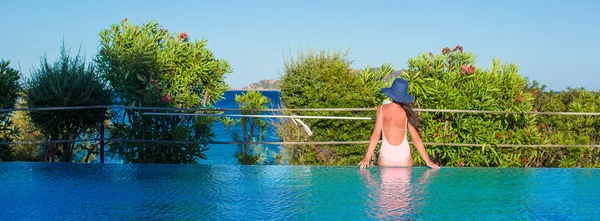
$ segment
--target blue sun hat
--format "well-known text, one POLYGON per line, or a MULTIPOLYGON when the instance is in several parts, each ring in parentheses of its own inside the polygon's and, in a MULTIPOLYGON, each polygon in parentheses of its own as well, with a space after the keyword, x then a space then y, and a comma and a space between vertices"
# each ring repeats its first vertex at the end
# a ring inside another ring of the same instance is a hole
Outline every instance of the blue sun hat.
POLYGON ((381 92, 394 101, 400 103, 410 103, 414 102, 414 98, 412 95, 408 94, 408 82, 405 80, 401 78, 396 78, 390 88, 385 88, 381 89, 381 92))

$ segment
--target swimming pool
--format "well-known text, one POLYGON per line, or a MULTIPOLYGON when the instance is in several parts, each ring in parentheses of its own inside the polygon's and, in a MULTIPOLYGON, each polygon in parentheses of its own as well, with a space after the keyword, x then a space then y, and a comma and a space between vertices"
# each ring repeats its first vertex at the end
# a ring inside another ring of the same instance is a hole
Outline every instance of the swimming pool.
POLYGON ((439 220, 596 220, 600 213, 600 169, 445 168, 435 170, 419 167, 411 168, 372 168, 362 171, 355 167, 262 166, 214 165, 159 165, 8 163, 0 163, 0 220, 247 220, 372 220, 388 219, 439 220))

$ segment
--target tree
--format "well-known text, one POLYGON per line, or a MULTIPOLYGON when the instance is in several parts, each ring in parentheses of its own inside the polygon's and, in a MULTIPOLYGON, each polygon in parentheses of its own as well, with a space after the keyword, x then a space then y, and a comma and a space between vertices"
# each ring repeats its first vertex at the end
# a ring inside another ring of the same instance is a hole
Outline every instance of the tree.
MULTIPOLYGON (((28 108, 54 107, 83 106, 102 105, 109 95, 105 82, 100 79, 95 70, 93 64, 85 65, 85 58, 78 53, 74 58, 70 58, 70 53, 62 45, 60 58, 52 64, 48 62, 46 56, 42 57, 40 67, 32 71, 31 78, 26 82, 27 87, 26 94, 28 108)), ((87 133, 95 133, 100 126, 103 116, 107 114, 106 110, 94 109, 73 109, 69 110, 33 111, 28 112, 31 120, 47 140, 74 140, 87 133)), ((72 162, 74 158, 74 154, 80 146, 73 142, 65 142, 46 145, 45 160, 49 161, 72 162)))
MULTIPOLYGON (((279 81, 282 105, 287 108, 374 108, 382 103, 384 96, 379 90, 388 83, 384 81, 393 69, 390 64, 384 64, 379 70, 373 70, 368 67, 358 72, 351 69, 351 62, 344 53, 323 51, 317 52, 311 50, 307 53, 299 52, 297 57, 286 62, 284 72, 279 81)), ((304 133, 295 125, 294 121, 285 119, 278 126, 278 132, 283 141, 360 141, 368 139, 372 131, 373 122, 361 120, 315 119, 302 120, 310 127, 314 134, 310 136, 304 133)), ((289 163, 293 164, 330 165, 355 165, 364 157, 365 145, 284 145, 282 152, 289 163)), ((300 115, 323 116, 372 116, 370 112, 335 112, 303 111, 300 115)), ((283 112, 287 115, 294 115, 294 112, 283 112)))
MULTIPOLYGON (((223 123, 231 137, 236 142, 240 142, 243 144, 238 144, 238 149, 235 154, 235 156, 240 164, 256 164, 265 160, 266 154, 260 145, 252 145, 247 142, 261 142, 265 141, 264 136, 268 127, 268 126, 265 120, 261 118, 249 117, 242 117, 237 120, 227 117, 223 119, 223 123), (240 125, 241 129, 241 134, 235 130, 236 123, 240 125)), ((253 115, 260 114, 262 110, 266 109, 270 100, 259 92, 257 91, 248 91, 241 95, 236 95, 235 99, 241 110, 241 115, 253 115)))
MULTIPOLYGON (((207 47, 207 40, 191 40, 185 32, 174 34, 163 28, 156 22, 148 22, 141 26, 133 25, 126 19, 100 32, 101 44, 96 60, 100 72, 114 92, 113 103, 133 107, 172 107, 187 108, 210 107, 223 97, 223 93, 228 87, 224 80, 226 74, 231 73, 230 64, 224 60, 217 59, 207 47)), ((110 132, 112 138, 143 140, 168 140, 210 142, 214 136, 211 130, 212 118, 185 117, 177 116, 153 116, 143 115, 148 111, 137 109, 128 109, 113 113, 110 132)), ((206 159, 204 152, 209 149, 207 143, 193 144, 145 143, 120 143, 112 142, 111 148, 128 162, 139 163, 197 163, 197 159, 206 159)))
MULTIPOLYGON (((18 97, 18 93, 21 91, 22 87, 19 81, 21 77, 21 73, 13 68, 9 67, 11 61, 0 60, 0 109, 7 109, 14 108, 18 97)), ((12 112, 0 112, 0 142, 11 142, 18 134, 18 130, 14 127, 12 127, 12 112)), ((13 160, 13 151, 9 145, 0 144, 0 162, 5 161, 13 160)))

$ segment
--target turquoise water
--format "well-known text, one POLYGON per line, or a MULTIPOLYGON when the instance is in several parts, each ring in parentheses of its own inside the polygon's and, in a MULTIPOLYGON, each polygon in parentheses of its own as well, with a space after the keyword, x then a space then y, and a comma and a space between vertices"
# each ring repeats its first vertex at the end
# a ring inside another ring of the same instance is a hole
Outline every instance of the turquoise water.
POLYGON ((474 168, 445 168, 434 170, 420 167, 412 168, 372 168, 362 171, 355 167, 261 166, 217 165, 155 165, 91 164, 4 163, 0 165, 0 220, 387 220, 598 220, 600 200, 600 169, 528 169, 474 168))
MULTIPOLYGON (((235 153, 238 147, 234 144, 209 144, 209 150, 204 152, 207 158, 208 159, 199 159, 199 164, 238 164, 238 160, 234 156, 235 153)), ((235 95, 242 95, 247 91, 239 90, 232 90, 224 92, 223 99, 215 104, 215 108, 238 109, 239 105, 235 101, 235 95)), ((227 142, 233 142, 233 140, 226 129, 220 121, 215 121, 211 130, 214 132, 214 141, 227 142)), ((271 123, 276 122, 280 119, 272 118, 262 118, 269 123, 269 125, 265 135, 266 142, 278 142, 282 141, 278 136, 275 128, 271 123)), ((271 108, 276 109, 281 108, 280 97, 280 92, 276 91, 261 91, 262 94, 272 101, 267 104, 267 108, 271 108)), ((124 161, 117 156, 107 154, 106 162, 111 163, 121 163, 124 161)), ((264 145, 265 149, 279 153, 279 145, 264 145)), ((241 126, 237 123, 233 129, 241 134, 241 126)), ((240 111, 226 111, 225 114, 240 114, 240 111)), ((85 154, 81 154, 75 157, 77 161, 86 156, 85 154)), ((261 115, 278 114, 275 112, 265 112, 261 115)), ((99 163, 99 158, 97 158, 93 163, 99 163)), ((109 136, 107 131, 107 137, 109 136)))
MULTIPOLYGON (((199 163, 204 164, 237 164, 238 162, 234 155, 237 149, 237 146, 233 144, 227 145, 220 144, 218 145, 209 145, 210 149, 205 152, 207 159, 200 160, 199 163)), ((246 91, 226 91, 224 94, 224 99, 214 105, 218 108, 235 109, 239 108, 238 104, 235 101, 235 95, 242 95, 246 91)), ((216 122, 212 128, 215 134, 214 141, 221 141, 232 142, 233 140, 221 122, 216 122)), ((278 121, 280 119, 274 118, 262 118, 270 124, 265 135, 266 142, 278 142, 282 141, 278 136, 274 127, 269 123, 278 121)), ((281 108, 279 99, 280 93, 277 91, 261 91, 261 94, 272 100, 267 106, 274 109, 281 108)), ((262 145, 268 150, 279 153, 279 145, 262 145)), ((233 129, 241 133, 241 127, 238 123, 233 129)), ((226 114, 240 114, 240 111, 227 111, 226 114)), ((262 115, 277 114, 276 112, 266 112, 262 115)))

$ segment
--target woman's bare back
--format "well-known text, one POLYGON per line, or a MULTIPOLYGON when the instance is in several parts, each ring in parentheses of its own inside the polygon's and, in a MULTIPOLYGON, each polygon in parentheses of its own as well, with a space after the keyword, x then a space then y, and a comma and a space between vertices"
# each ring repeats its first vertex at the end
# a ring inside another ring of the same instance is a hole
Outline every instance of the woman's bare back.
POLYGON ((405 112, 403 108, 396 104, 392 103, 392 104, 383 105, 382 109, 385 114, 383 116, 383 125, 382 125, 387 141, 392 145, 397 146, 401 144, 404 138, 408 131, 404 131, 407 129, 407 117, 405 112))

